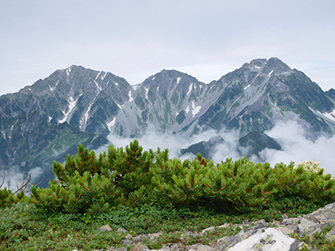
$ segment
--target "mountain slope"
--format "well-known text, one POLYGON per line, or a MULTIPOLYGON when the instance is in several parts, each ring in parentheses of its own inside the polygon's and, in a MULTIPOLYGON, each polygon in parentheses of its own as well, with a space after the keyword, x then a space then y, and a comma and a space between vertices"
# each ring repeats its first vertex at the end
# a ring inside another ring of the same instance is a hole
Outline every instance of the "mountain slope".
POLYGON ((268 60, 253 60, 250 64, 246 64, 241 68, 222 77, 219 81, 227 86, 226 89, 217 101, 209 108, 208 112, 199 119, 199 124, 218 129, 224 126, 231 128, 240 129, 243 134, 253 131, 264 131, 272 128, 277 121, 282 120, 297 120, 311 127, 314 132, 334 132, 334 120, 328 120, 319 115, 334 112, 334 100, 325 94, 318 85, 314 83, 306 76, 301 72, 291 69, 278 59, 272 58, 268 60))
POLYGON ((252 131, 247 134, 239 139, 239 147, 243 147, 248 149, 248 152, 247 157, 249 158, 254 155, 260 158, 259 153, 266 148, 270 149, 281 150, 282 150, 282 148, 278 143, 278 142, 264 133, 256 131, 252 131))
POLYGON ((202 156, 206 158, 211 158, 215 155, 213 155, 217 149, 218 146, 225 143, 225 140, 220 136, 214 136, 216 137, 212 137, 207 141, 203 141, 193 144, 188 147, 184 149, 181 149, 180 153, 182 155, 186 154, 191 153, 196 156, 197 156, 198 153, 201 153, 202 156))
POLYGON ((234 146, 226 142, 225 139, 220 136, 211 137, 208 141, 202 141, 191 145, 186 148, 180 150, 181 155, 188 154, 190 153, 196 156, 199 152, 204 158, 213 158, 217 151, 221 151, 224 149, 229 149, 232 151, 239 153, 242 157, 246 151, 247 153, 246 157, 251 158, 253 155, 260 158, 259 153, 266 148, 278 150, 282 150, 282 147, 278 143, 278 142, 264 133, 256 131, 252 131, 237 140, 237 144, 234 146), (230 149, 235 146, 236 149, 230 149))

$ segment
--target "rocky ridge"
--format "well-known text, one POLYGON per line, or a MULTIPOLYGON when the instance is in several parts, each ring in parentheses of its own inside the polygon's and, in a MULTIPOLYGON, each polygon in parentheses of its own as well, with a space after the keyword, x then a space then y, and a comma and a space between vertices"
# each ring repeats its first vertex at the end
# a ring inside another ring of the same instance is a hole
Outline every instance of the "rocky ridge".
MULTIPOLYGON (((335 240, 335 203, 332 203, 312 213, 294 218, 289 218, 284 214, 281 221, 266 222, 262 220, 255 222, 244 222, 241 224, 230 224, 226 223, 216 228, 239 227, 244 230, 233 236, 225 236, 217 240, 212 242, 207 245, 197 244, 185 246, 180 243, 171 243, 163 246, 159 251, 182 251, 186 250, 193 251, 221 251, 225 250, 230 251, 264 250, 279 251, 291 251, 300 250, 304 248, 308 250, 318 250, 314 246, 291 237, 292 233, 296 238, 306 234, 311 241, 315 240, 315 235, 328 227, 332 229, 324 236, 331 241, 335 240)), ((133 237, 128 233, 125 238, 120 243, 121 247, 109 247, 107 251, 127 251, 130 246, 132 251, 150 250, 147 246, 142 243, 145 239, 153 241, 158 238, 161 232, 150 234, 143 234, 133 237)), ((184 232, 180 238, 182 239, 188 236, 196 237, 210 231, 214 231, 215 227, 210 227, 198 232, 184 232)), ((99 228, 100 231, 112 231, 108 224, 99 228)), ((119 227, 118 232, 129 232, 119 227)), ((104 249, 96 249, 96 251, 105 251, 104 249)))
MULTIPOLYGON (((187 74, 174 70, 164 70, 149 77, 138 85, 131 85, 123 78, 108 72, 97 71, 74 65, 62 70, 57 70, 48 77, 23 88, 19 92, 0 96, 0 165, 6 170, 28 174, 31 169, 38 167, 43 169, 45 178, 42 185, 47 186, 49 180, 54 178, 51 168, 53 161, 64 161, 67 154, 75 154, 79 143, 92 150, 114 142, 109 142, 108 135, 134 138, 138 138, 153 130, 162 134, 172 135, 186 139, 201 132, 233 130, 238 132, 241 138, 251 132, 264 132, 271 129, 279 122, 295 121, 308 131, 310 138, 315 139, 322 134, 331 135, 335 133, 335 95, 333 89, 325 92, 302 72, 291 68, 277 58, 269 59, 255 59, 240 68, 206 84, 187 74)), ((246 137, 257 143, 261 140, 246 137)), ((261 149, 264 145, 254 145, 261 149)), ((248 146, 248 142, 243 142, 248 146)))

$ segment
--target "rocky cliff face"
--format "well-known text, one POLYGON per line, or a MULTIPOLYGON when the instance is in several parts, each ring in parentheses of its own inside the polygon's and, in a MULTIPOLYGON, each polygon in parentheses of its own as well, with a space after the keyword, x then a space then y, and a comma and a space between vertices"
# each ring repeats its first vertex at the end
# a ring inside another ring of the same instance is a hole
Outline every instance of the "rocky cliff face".
POLYGON ((199 124, 209 127, 220 128, 224 126, 231 128, 238 128, 245 134, 251 131, 262 131, 272 128, 275 123, 280 120, 297 120, 304 124, 308 124, 314 132, 318 132, 323 131, 330 132, 334 130, 334 118, 327 119, 325 114, 331 114, 334 110, 334 101, 325 94, 318 85, 314 83, 306 76, 301 72, 291 69, 278 59, 272 58, 269 60, 253 60, 250 64, 246 64, 241 68, 222 77, 218 82, 225 86, 225 90, 207 112, 199 118, 199 124))
POLYGON ((218 80, 205 85, 190 75, 173 70, 164 70, 148 78, 141 84, 132 87, 125 79, 106 72, 96 71, 77 66, 72 66, 63 70, 58 70, 45 79, 24 88, 17 93, 0 96, 0 164, 6 168, 13 167, 25 170, 45 164, 51 169, 51 160, 63 160, 65 153, 74 154, 77 146, 81 143, 93 149, 107 143, 106 135, 111 134, 127 137, 137 137, 143 134, 150 126, 161 132, 187 137, 208 130, 233 129, 239 131, 242 137, 253 131, 262 132, 271 128, 279 121, 295 120, 309 129, 312 137, 320 133, 327 133, 331 134, 335 132, 335 110, 334 89, 325 92, 302 72, 290 68, 276 57, 269 59, 257 59, 245 64, 240 68, 223 76, 218 80))

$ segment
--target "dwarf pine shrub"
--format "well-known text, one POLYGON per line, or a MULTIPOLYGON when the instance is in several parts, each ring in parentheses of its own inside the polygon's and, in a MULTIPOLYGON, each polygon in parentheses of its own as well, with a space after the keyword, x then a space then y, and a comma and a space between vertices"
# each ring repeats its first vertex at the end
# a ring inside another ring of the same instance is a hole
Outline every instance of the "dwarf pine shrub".
POLYGON ((212 161, 198 154, 195 159, 182 161, 178 158, 170 159, 168 150, 144 151, 136 139, 124 148, 116 148, 112 145, 108 148, 108 152, 98 155, 80 145, 75 156, 68 155, 64 165, 58 162, 53 162, 53 169, 56 179, 49 182, 49 187, 44 189, 31 186, 31 196, 27 199, 22 192, 14 196, 8 189, 0 189, 0 198, 1 206, 6 207, 23 200, 33 203, 39 209, 47 213, 85 213, 94 214, 105 212, 113 206, 123 205, 131 207, 137 207, 144 204, 171 205, 181 208, 188 208, 200 206, 227 212, 234 210, 241 212, 247 212, 258 211, 266 208, 269 202, 280 201, 284 198, 300 198, 304 201, 309 201, 321 204, 334 202, 335 194, 335 181, 330 174, 325 174, 323 169, 314 168, 313 170, 302 165, 296 166, 292 163, 288 165, 281 163, 277 164, 272 168, 269 163, 254 163, 246 158, 234 161, 230 158, 215 165, 212 161))

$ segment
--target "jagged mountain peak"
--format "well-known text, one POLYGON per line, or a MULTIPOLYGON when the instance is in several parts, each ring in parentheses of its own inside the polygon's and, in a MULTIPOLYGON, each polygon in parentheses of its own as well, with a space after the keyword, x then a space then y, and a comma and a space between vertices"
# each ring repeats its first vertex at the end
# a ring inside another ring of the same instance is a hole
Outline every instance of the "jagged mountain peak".
POLYGON ((312 124, 312 130, 329 132, 334 129, 334 124, 335 120, 331 114, 334 114, 334 102, 331 98, 331 95, 326 95, 317 84, 313 83, 304 73, 289 67, 278 58, 272 58, 268 59, 257 59, 245 64, 240 68, 223 76, 220 80, 214 83, 216 86, 220 84, 225 88, 221 95, 217 100, 199 120, 199 125, 220 129, 224 125, 229 128, 238 128, 243 135, 253 130, 262 132, 273 127, 278 120, 283 120, 294 119, 303 124, 307 121, 307 124, 312 124), (315 119, 315 115, 321 116, 315 119), (327 122, 325 118, 331 118, 327 122))
POLYGON ((326 92, 328 96, 335 100, 335 89, 332 88, 327 91, 326 92))
POLYGON ((146 87, 152 86, 157 87, 162 86, 160 87, 173 86, 178 85, 186 82, 187 83, 200 83, 196 78, 185 73, 175 70, 169 70, 163 69, 163 70, 147 78, 141 85, 145 86, 146 87))
MULTIPOLYGON (((243 70, 248 69, 251 71, 260 71, 269 69, 279 73, 290 71, 292 71, 292 69, 286 64, 283 61, 276 57, 272 57, 268 59, 261 58, 259 59, 254 59, 249 62, 251 63, 246 63, 240 68, 232 72, 237 72, 243 70)), ((269 72, 264 72, 267 73, 269 72)))
POLYGON ((138 92, 142 93, 142 97, 143 96, 153 102, 164 99, 171 101, 175 104, 179 102, 179 108, 183 108, 180 102, 186 98, 196 94, 199 89, 205 85, 205 84, 199 81, 194 77, 182 72, 175 70, 165 70, 165 69, 149 77, 135 89, 139 88, 138 92))
POLYGON ((268 74, 270 74, 271 71, 273 75, 288 74, 292 72, 292 69, 279 59, 274 57, 273 57, 269 59, 264 66, 263 71, 268 74))
POLYGON ((279 58, 275 57, 272 57, 268 59, 261 58, 259 59, 254 59, 249 62, 251 63, 245 63, 242 67, 242 68, 250 65, 257 68, 258 67, 262 67, 266 66, 270 68, 274 68, 281 69, 285 71, 287 71, 291 70, 291 68, 281 60, 279 58))
POLYGON ((273 57, 269 59, 255 59, 250 62, 251 63, 246 63, 240 68, 232 72, 231 72, 221 78, 228 80, 237 76, 238 76, 242 79, 244 77, 245 82, 251 83, 253 77, 264 76, 268 76, 285 74, 286 75, 290 74, 293 70, 282 61, 275 57, 273 57))

